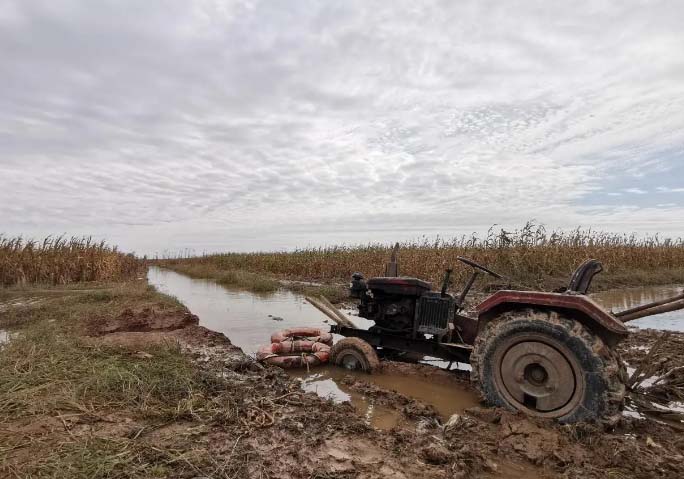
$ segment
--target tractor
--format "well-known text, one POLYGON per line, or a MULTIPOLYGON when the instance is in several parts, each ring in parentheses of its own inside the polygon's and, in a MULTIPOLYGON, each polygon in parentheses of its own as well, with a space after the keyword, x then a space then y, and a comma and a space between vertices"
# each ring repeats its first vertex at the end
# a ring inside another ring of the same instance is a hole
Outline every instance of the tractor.
POLYGON ((682 296, 641 306, 617 313, 608 312, 587 296, 593 277, 603 269, 597 260, 587 260, 572 275, 568 287, 556 292, 521 291, 508 288, 497 291, 476 306, 476 314, 465 315, 466 297, 479 276, 487 275, 504 282, 503 276, 470 259, 459 257, 459 261, 473 270, 459 295, 448 293, 452 269, 447 269, 440 290, 433 291, 430 283, 416 278, 399 276, 395 250, 383 276, 366 280, 361 273, 353 274, 349 294, 358 300, 358 315, 374 322, 367 330, 340 324, 331 326, 331 332, 346 337, 336 342, 331 351, 331 362, 344 367, 372 372, 378 367, 380 357, 397 360, 430 357, 452 362, 471 364, 471 378, 488 404, 562 422, 595 421, 614 424, 620 417, 626 391, 626 369, 614 347, 629 334, 624 322, 637 318, 684 307, 682 296))

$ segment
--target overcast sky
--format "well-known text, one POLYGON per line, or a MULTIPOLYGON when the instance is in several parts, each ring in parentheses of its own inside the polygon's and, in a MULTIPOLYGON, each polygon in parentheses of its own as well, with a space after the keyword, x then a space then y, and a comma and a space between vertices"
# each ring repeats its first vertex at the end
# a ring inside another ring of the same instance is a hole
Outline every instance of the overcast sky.
POLYGON ((499 1, 208 1, 0 0, 0 233, 39 236, 52 233, 91 234, 138 252, 290 249, 298 246, 379 241, 486 231, 492 223, 513 227, 533 218, 552 227, 583 227, 684 236, 684 1, 503 2, 499 1))

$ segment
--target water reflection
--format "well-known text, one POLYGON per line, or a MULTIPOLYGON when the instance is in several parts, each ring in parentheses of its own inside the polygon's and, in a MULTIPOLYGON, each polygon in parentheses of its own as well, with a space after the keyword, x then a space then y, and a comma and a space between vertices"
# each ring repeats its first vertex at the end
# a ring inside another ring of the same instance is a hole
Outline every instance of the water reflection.
POLYGON ((226 334, 234 344, 240 347, 246 354, 255 354, 259 346, 269 342, 271 333, 283 329, 300 326, 327 328, 329 319, 312 306, 301 296, 285 290, 267 294, 257 294, 245 291, 228 289, 210 280, 195 279, 170 271, 151 266, 148 273, 148 281, 162 292, 176 297, 189 309, 200 318, 200 324, 206 328, 226 334))
MULTIPOLYGON (((591 295, 594 300, 605 308, 616 312, 627 309, 646 303, 653 302, 676 296, 684 291, 684 287, 673 285, 667 286, 652 286, 605 291, 591 295)), ((628 325, 643 328, 663 329, 679 331, 684 331, 684 310, 679 310, 643 318, 629 322, 628 325)))
MULTIPOLYGON (((162 292, 176 297, 200 318, 201 325, 224 334, 247 354, 254 354, 260 345, 268 342, 272 332, 282 329, 299 326, 327 328, 330 320, 322 313, 306 302, 302 296, 283 290, 268 295, 259 295, 245 291, 228 289, 208 280, 199 280, 151 266, 148 273, 148 281, 162 292), (272 317, 280 317, 282 321, 275 321, 272 317)), ((300 380, 304 389, 335 401, 350 401, 369 424, 382 429, 391 428, 402 419, 400 412, 392 408, 376 404, 373 399, 353 390, 342 381, 345 376, 352 375, 386 389, 390 389, 432 405, 445 419, 454 413, 477 404, 477 398, 473 392, 454 383, 444 384, 424 377, 396 374, 378 374, 370 375, 349 371, 332 366, 324 366, 310 370, 290 370, 290 374, 300 380)), ((354 316, 353 321, 360 327, 368 327, 371 322, 354 316)))

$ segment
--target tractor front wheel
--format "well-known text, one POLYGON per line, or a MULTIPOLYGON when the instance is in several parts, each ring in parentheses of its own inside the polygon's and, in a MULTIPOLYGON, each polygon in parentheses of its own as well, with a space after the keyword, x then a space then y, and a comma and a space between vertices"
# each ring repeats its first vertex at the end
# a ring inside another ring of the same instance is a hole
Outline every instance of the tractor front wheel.
POLYGON ((351 337, 342 339, 333 345, 330 355, 330 359, 333 364, 352 370, 360 370, 368 373, 372 373, 379 368, 380 364, 377 353, 371 345, 360 338, 351 337))
POLYGON ((471 356, 472 378, 478 385, 486 401, 493 405, 521 411, 533 416, 551 418, 567 423, 582 421, 600 421, 613 424, 619 419, 625 394, 626 371, 619 356, 598 337, 577 321, 553 311, 528 310, 507 312, 490 321, 476 338, 471 356))

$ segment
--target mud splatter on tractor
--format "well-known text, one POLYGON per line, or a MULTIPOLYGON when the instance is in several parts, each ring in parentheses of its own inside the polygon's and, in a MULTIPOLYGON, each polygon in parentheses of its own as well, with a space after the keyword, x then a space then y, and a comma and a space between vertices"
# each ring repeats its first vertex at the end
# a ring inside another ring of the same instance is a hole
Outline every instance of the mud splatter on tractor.
POLYGON ((365 280, 359 272, 353 275, 350 291, 359 301, 359 316, 373 321, 374 325, 367 330, 341 325, 332 326, 331 332, 346 336, 332 347, 331 362, 348 368, 372 371, 378 363, 378 355, 395 359, 425 356, 472 364, 471 377, 488 403, 534 416, 551 418, 568 423, 587 420, 614 423, 619 419, 626 392, 626 370, 614 347, 630 333, 623 322, 684 307, 684 295, 645 305, 616 314, 606 311, 587 296, 593 277, 602 271, 601 263, 589 259, 577 269, 565 290, 554 293, 505 289, 497 291, 478 305, 474 315, 464 314, 465 300, 477 278, 484 274, 503 280, 501 275, 467 258, 458 259, 474 271, 459 295, 448 294, 451 270, 447 269, 440 291, 432 291, 430 284, 419 279, 399 276, 396 258, 394 254, 385 276, 365 280))

